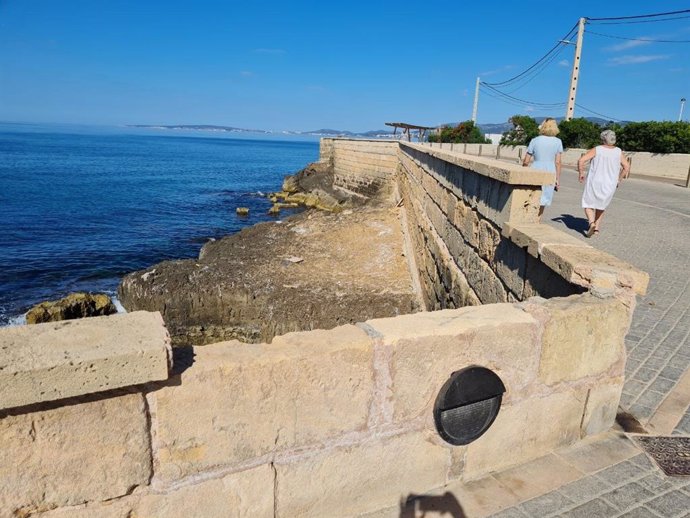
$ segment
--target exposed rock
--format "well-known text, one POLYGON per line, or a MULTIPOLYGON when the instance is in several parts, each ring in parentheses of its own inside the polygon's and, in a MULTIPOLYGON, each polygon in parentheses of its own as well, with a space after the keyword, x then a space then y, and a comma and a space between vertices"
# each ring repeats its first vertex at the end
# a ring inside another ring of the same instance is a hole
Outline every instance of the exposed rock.
POLYGON ((236 210, 236 214, 241 215, 248 215, 249 213, 249 208, 245 207, 237 207, 236 210))
POLYGON ((397 209, 376 209, 372 207, 336 214, 310 211, 293 216, 280 223, 263 223, 247 228, 236 234, 204 245, 197 260, 167 261, 125 277, 119 288, 119 298, 129 311, 140 309, 161 312, 175 345, 201 344, 233 339, 249 342, 271 341, 274 336, 292 331, 331 328, 344 324, 418 311, 417 299, 403 253, 402 232, 397 209))
POLYGON ((116 308, 108 295, 79 292, 72 293, 63 298, 56 301, 48 301, 40 303, 29 310, 26 316, 27 324, 33 324, 88 317, 110 315, 118 312, 116 308))

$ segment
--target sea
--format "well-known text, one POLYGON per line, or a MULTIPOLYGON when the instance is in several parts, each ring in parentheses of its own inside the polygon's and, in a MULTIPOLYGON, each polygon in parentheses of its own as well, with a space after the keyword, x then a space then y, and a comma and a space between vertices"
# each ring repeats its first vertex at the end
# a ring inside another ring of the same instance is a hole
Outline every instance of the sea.
POLYGON ((0 123, 0 326, 20 324, 26 311, 35 303, 56 299, 75 291, 104 292, 114 296, 120 280, 126 274, 168 259, 196 257, 204 243, 236 232, 255 223, 277 219, 267 214, 271 202, 261 195, 281 189, 283 178, 318 159, 318 140, 255 134, 221 134, 198 131, 142 129, 136 128, 0 123), (237 216, 236 207, 249 207, 249 216, 237 216))

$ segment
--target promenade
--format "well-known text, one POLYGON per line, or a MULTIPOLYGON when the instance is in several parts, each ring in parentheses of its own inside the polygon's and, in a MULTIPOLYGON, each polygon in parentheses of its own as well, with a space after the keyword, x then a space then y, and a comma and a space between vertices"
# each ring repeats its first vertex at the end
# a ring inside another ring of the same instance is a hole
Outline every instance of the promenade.
MULTIPOLYGON (((690 435, 690 258, 690 190, 670 184, 631 179, 622 183, 602 222, 600 234, 587 242, 650 273, 649 293, 639 298, 626 343, 628 354, 625 385, 620 407, 633 415, 651 435, 690 435)), ((526 517, 673 517, 690 516, 690 477, 666 477, 627 436, 613 432, 610 439, 597 444, 577 446, 558 456, 574 469, 585 467, 583 477, 493 515, 497 518, 526 517)), ((588 227, 579 203, 582 189, 573 170, 564 170, 561 188, 544 216, 544 222, 584 240, 583 231, 588 227)))

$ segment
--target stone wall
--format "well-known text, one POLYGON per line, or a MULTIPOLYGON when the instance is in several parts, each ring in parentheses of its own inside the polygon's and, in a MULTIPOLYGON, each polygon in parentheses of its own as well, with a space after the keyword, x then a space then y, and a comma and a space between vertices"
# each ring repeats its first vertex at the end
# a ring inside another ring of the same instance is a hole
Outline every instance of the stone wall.
MULTIPOLYGON (((671 153, 665 154, 626 151, 625 154, 631 162, 631 177, 665 180, 679 182, 687 187, 690 176, 690 154, 671 153)), ((476 156, 506 160, 515 160, 516 163, 520 163, 526 152, 526 146, 503 146, 488 144, 461 144, 439 143, 424 143, 425 146, 476 156)), ((563 153, 562 162, 564 166, 576 168, 578 160, 587 150, 575 148, 569 148, 563 153)))
MULTIPOLYGON (((168 518, 195 516, 355 516, 392 506, 412 495, 439 488, 452 481, 472 480, 607 429, 613 420, 623 380, 624 337, 630 309, 616 297, 602 299, 586 294, 566 299, 536 300, 523 304, 499 304, 402 316, 320 331, 294 333, 278 337, 270 344, 221 343, 190 349, 167 380, 0 411, 2 462, 0 470, 0 508, 3 516, 40 516, 46 518, 125 517, 168 518), (436 395, 451 373, 469 365, 482 365, 495 371, 508 389, 496 422, 480 440, 456 448, 442 441, 434 429, 432 409, 436 395)), ((136 328, 127 329, 128 316, 120 317, 119 336, 136 337, 136 328)), ((88 323, 94 334, 111 317, 97 317, 88 323)), ((46 336, 55 332, 54 323, 37 326, 46 336)))
POLYGON ((321 143, 320 161, 327 163, 333 167, 336 185, 366 196, 374 196, 388 193, 393 184, 393 178, 398 165, 397 154, 398 145, 397 141, 375 141, 367 140, 322 138, 321 143))
POLYGON ((430 311, 275 337, 271 344, 222 343, 176 350, 171 371, 169 339, 159 314, 144 312, 0 330, 0 449, 0 516, 43 518, 237 516, 358 516, 393 508, 394 512, 376 516, 398 516, 400 502, 451 483, 469 481, 541 456, 557 448, 611 428, 622 388, 625 358, 624 341, 637 294, 645 292, 647 275, 551 228, 535 223, 538 195, 545 173, 413 144, 325 139, 322 156, 342 172, 341 181, 356 185, 358 172, 396 194, 404 210, 411 261, 430 311), (483 437, 465 446, 450 446, 436 432, 432 411, 438 392, 453 373, 471 365, 492 369, 507 387, 498 417, 483 437), (381 149, 385 168, 373 156, 381 149))

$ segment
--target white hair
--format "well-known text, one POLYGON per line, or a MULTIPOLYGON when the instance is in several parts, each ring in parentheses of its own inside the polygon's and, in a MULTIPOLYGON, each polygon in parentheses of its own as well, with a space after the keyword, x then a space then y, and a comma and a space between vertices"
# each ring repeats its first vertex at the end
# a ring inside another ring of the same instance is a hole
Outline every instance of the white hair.
POLYGON ((600 135, 601 141, 606 145, 615 145, 616 141, 616 135, 614 131, 608 129, 603 131, 602 131, 600 135))

